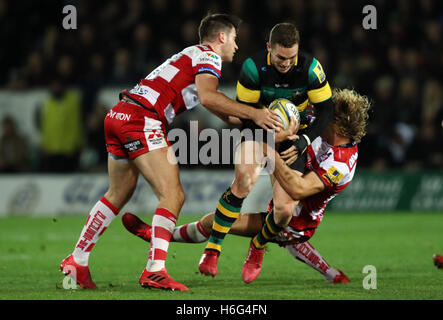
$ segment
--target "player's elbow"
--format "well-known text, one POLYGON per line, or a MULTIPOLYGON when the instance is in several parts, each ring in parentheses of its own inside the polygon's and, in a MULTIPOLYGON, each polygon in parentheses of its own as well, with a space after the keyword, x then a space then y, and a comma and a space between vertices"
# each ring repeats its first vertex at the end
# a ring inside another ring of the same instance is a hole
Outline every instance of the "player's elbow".
MULTIPOLYGON (((288 169, 289 170, 285 170, 283 174, 276 172, 276 177, 279 182, 281 186, 290 197, 294 200, 301 200, 302 197, 305 191, 302 183, 300 177, 290 170, 288 169)), ((285 169, 287 168, 286 166, 285 169)))
POLYGON ((303 185, 296 183, 289 183, 282 186, 283 188, 286 192, 292 199, 293 200, 297 201, 305 198, 305 190, 303 187, 303 185))
POLYGON ((292 192, 287 192, 293 200, 303 200, 324 190, 324 186, 323 184, 319 182, 318 185, 316 182, 312 183, 308 181, 304 181, 297 186, 293 185, 295 186, 290 190, 292 192))
POLYGON ((202 105, 206 107, 211 108, 213 104, 214 99, 213 99, 212 95, 208 92, 201 92, 203 93, 199 93, 199 100, 202 105))
POLYGON ((293 183, 295 184, 289 185, 289 188, 284 188, 285 190, 288 194, 294 201, 298 201, 303 199, 307 197, 307 193, 306 188, 302 185, 304 184, 297 184, 293 183))
POLYGON ((290 196, 294 201, 298 201, 304 199, 305 197, 303 191, 298 189, 292 189, 291 192, 288 193, 290 196))
POLYGON ((206 95, 202 94, 200 95, 199 96, 199 100, 202 105, 206 107, 208 104, 208 99, 206 95))

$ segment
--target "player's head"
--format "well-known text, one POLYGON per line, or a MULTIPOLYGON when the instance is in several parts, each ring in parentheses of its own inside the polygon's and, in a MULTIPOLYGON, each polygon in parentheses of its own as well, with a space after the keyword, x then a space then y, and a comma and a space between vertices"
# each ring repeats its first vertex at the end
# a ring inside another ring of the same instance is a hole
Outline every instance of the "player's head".
POLYGON ((369 117, 368 112, 371 107, 371 103, 367 97, 359 94, 355 91, 350 89, 333 89, 332 98, 335 107, 334 120, 334 124, 336 133, 359 143, 366 133, 367 122, 369 117))
POLYGON ((223 61, 232 61, 234 55, 238 48, 236 41, 237 31, 241 21, 240 19, 234 16, 226 14, 209 14, 202 19, 198 30, 200 43, 220 43, 220 54, 223 61))
POLYGON ((281 73, 286 73, 290 70, 297 60, 300 39, 298 30, 294 24, 286 22, 277 24, 271 29, 268 43, 267 44, 267 48, 270 53, 270 63, 281 73))

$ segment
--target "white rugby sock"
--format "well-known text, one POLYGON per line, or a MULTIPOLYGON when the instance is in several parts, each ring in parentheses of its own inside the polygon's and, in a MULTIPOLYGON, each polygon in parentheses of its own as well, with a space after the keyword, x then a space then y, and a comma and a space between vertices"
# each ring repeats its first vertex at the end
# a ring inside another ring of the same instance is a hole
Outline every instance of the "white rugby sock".
POLYGON ((210 233, 206 232, 203 228, 200 221, 196 221, 191 223, 175 227, 173 233, 171 241, 179 242, 194 243, 199 243, 207 241, 209 239, 210 233))
POLYGON ((148 261, 146 267, 147 271, 153 272, 158 271, 165 268, 165 263, 167 255, 169 245, 176 223, 176 218, 173 213, 166 209, 162 208, 157 208, 152 221, 152 231, 148 261))
POLYGON ((89 256, 92 249, 100 237, 119 212, 104 196, 94 205, 89 214, 87 220, 73 252, 74 261, 80 265, 84 266, 88 265, 89 256))
POLYGON ((286 246, 286 248, 292 256, 308 265, 316 270, 322 274, 327 281, 332 282, 336 275, 340 274, 336 269, 332 268, 324 259, 314 248, 309 242, 299 243, 300 244, 290 245, 286 246))

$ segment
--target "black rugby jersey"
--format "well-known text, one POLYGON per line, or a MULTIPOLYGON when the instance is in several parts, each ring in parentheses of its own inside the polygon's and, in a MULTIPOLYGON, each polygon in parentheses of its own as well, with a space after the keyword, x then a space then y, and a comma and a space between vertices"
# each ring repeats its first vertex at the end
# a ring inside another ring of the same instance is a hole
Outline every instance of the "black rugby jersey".
POLYGON ((283 74, 278 72, 271 64, 270 59, 270 53, 265 50, 259 52, 247 59, 243 63, 236 89, 238 101, 244 103, 257 107, 267 106, 274 100, 278 98, 286 98, 292 101, 296 105, 301 117, 301 129, 306 128, 307 124, 305 111, 308 103, 314 105, 315 111, 315 104, 325 101, 331 98, 332 94, 324 71, 319 61, 307 53, 300 50, 294 65, 288 72, 283 74))

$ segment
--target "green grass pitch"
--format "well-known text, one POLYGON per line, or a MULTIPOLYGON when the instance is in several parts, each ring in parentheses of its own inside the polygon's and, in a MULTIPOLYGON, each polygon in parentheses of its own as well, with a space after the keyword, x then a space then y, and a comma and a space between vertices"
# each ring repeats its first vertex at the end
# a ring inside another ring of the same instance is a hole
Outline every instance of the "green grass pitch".
MULTIPOLYGON (((197 265, 205 245, 171 243, 168 256, 167 267, 171 277, 189 286, 190 292, 175 292, 141 288, 137 280, 146 264, 148 244, 128 233, 121 223, 120 216, 116 218, 95 247, 90 257, 90 270, 99 290, 67 290, 63 288, 63 274, 59 272, 59 264, 73 249, 87 216, 76 217, 36 218, 13 217, 0 219, 0 300, 114 300, 233 300, 237 299, 246 300, 323 300, 327 299, 366 300, 443 300, 443 270, 439 270, 433 265, 432 258, 433 253, 443 254, 443 215, 439 213, 349 213, 327 212, 311 243, 333 267, 342 269, 352 282, 345 284, 330 284, 316 271, 296 260, 283 249, 274 244, 270 244, 264 260, 262 273, 256 281, 248 285, 241 281, 241 268, 248 249, 249 239, 228 235, 225 240, 222 255, 219 261, 219 274, 214 278, 204 276, 199 273, 197 265), (368 264, 376 267, 377 289, 368 290, 363 288, 363 278, 368 275, 361 271, 368 264)), ((188 216, 180 216, 178 225, 195 219, 188 216)), ((152 216, 141 216, 150 223, 152 216)))

